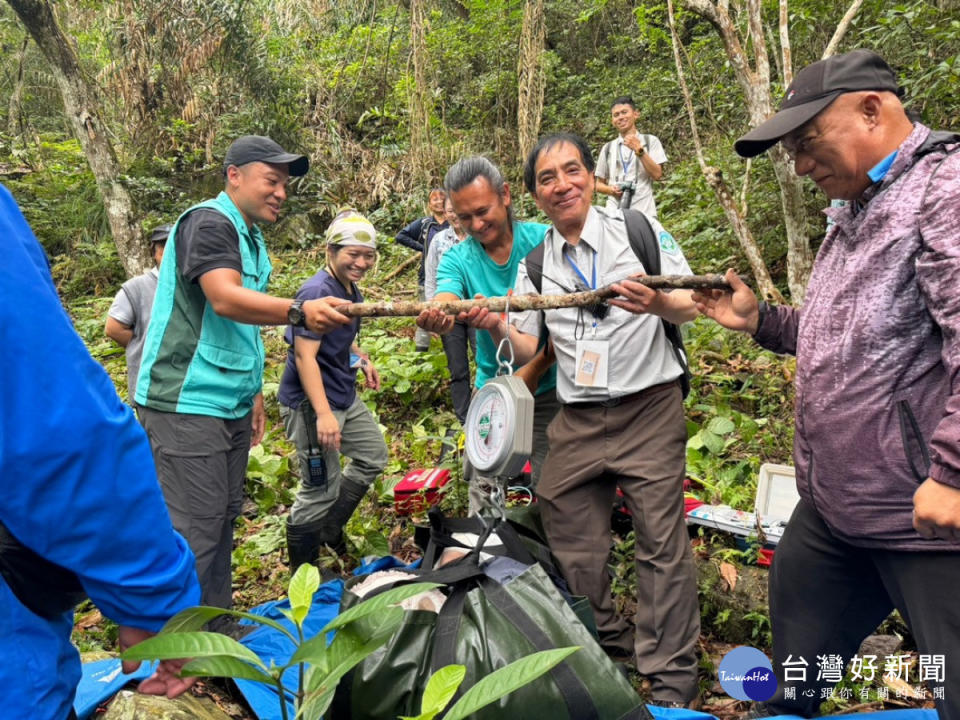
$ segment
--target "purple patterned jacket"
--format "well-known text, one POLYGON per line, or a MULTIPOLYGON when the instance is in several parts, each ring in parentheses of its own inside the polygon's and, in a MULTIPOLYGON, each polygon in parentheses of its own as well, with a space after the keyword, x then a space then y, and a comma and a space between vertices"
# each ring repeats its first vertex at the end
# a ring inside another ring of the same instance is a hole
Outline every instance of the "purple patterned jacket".
MULTIPOLYGON (((802 309, 771 305, 754 337, 764 348, 797 355, 794 457, 799 495, 811 504, 838 537, 858 546, 911 550, 958 550, 960 543, 923 539, 912 527, 912 494, 926 477, 960 488, 960 152, 945 154, 943 149, 919 157, 917 152, 931 131, 916 123, 885 178, 848 207, 827 210, 835 222, 818 253, 802 309)), ((960 146, 948 145, 946 151, 960 150, 960 146)))

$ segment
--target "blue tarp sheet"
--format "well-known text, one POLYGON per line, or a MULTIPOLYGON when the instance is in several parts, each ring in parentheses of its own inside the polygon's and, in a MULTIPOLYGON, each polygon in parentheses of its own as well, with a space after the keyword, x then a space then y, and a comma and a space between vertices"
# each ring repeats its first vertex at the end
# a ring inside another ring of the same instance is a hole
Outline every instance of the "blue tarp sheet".
POLYGON ((82 676, 74 699, 74 709, 80 720, 87 720, 101 703, 113 696, 129 683, 144 679, 152 674, 155 663, 141 663, 140 668, 132 674, 126 675, 122 673, 121 662, 117 657, 85 663, 82 667, 82 676))

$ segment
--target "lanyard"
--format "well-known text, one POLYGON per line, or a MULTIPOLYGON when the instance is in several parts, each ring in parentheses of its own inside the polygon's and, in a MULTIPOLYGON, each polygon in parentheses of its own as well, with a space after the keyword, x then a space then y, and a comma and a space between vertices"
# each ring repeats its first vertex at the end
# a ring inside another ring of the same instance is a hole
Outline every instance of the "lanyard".
MULTIPOLYGON (((593 254, 592 271, 592 282, 588 284, 585 276, 576 264, 571 258, 569 254, 565 252, 564 256, 576 274, 585 286, 589 286, 591 290, 596 290, 597 285, 596 270, 596 265, 597 253, 595 250, 593 254)), ((575 327, 575 337, 579 340, 582 335, 582 327, 583 308, 578 308, 578 315, 577 324, 575 327), (581 327, 580 336, 578 336, 576 327, 581 327)), ((598 320, 595 313, 592 325, 595 334, 598 326, 598 320)))
POLYGON ((626 160, 624 160, 623 152, 624 146, 622 143, 618 146, 618 154, 622 166, 624 179, 626 178, 628 170, 635 156, 634 152, 628 148, 628 155, 626 160))
POLYGON ((564 253, 564 256, 577 275, 583 282, 584 284, 589 286, 591 290, 595 290, 597 286, 596 277, 596 252, 593 253, 592 276, 592 282, 588 283, 587 279, 577 265, 570 257, 569 253, 564 253))

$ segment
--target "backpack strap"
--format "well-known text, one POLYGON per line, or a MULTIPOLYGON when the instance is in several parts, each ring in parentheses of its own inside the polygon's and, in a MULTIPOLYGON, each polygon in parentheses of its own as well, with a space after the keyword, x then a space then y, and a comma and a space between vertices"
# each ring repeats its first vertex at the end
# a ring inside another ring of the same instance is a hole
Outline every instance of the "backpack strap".
POLYGON ((432 238, 430 236, 430 231, 433 226, 438 224, 431 215, 430 217, 425 217, 421 225, 420 242, 423 248, 423 257, 426 258, 432 238))
POLYGON ((544 255, 544 241, 536 246, 525 256, 524 260, 528 276, 531 280, 538 294, 542 293, 542 282, 544 255))
POLYGON ((915 153, 915 157, 919 157, 936 152, 942 152, 943 156, 938 163, 925 184, 919 207, 923 206, 929 189, 937 174, 944 159, 960 150, 960 133, 945 131, 932 131, 924 142, 915 153), (945 149, 950 145, 956 145, 951 150, 945 149))
POLYGON ((603 145, 597 157, 602 157, 606 155, 607 166, 608 170, 608 176, 606 179, 608 183, 613 182, 613 172, 615 169, 611 155, 611 148, 615 143, 616 139, 609 141, 603 145))
POLYGON ((931 131, 927 138, 916 151, 914 155, 920 157, 935 151, 941 150, 944 146, 952 144, 960 144, 960 133, 948 131, 931 131))
MULTIPOLYGON (((628 209, 623 212, 629 242, 634 253, 641 262, 648 275, 661 275, 661 259, 659 242, 646 215, 639 211, 628 209)), ((665 334, 683 371, 681 378, 681 386, 684 399, 689 394, 691 375, 679 326, 661 318, 665 334)))

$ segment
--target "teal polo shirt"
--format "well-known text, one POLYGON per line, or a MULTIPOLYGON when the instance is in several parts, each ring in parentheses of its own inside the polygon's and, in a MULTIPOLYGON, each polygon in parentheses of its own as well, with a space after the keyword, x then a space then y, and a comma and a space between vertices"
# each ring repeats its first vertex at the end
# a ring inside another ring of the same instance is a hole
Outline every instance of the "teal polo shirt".
MULTIPOLYGON (((532 249, 543 242, 548 226, 540 223, 514 221, 513 226, 513 245, 509 259, 503 264, 494 263, 481 244, 471 236, 451 248, 443 255, 437 270, 437 293, 451 293, 462 299, 471 299, 477 294, 488 296, 503 296, 515 286, 518 265, 532 249)), ((476 361, 477 372, 475 385, 478 389, 497 374, 496 346, 489 332, 478 332, 476 361)), ((554 364, 541 380, 535 393, 539 395, 548 391, 553 392, 556 385, 556 368, 554 364)))

